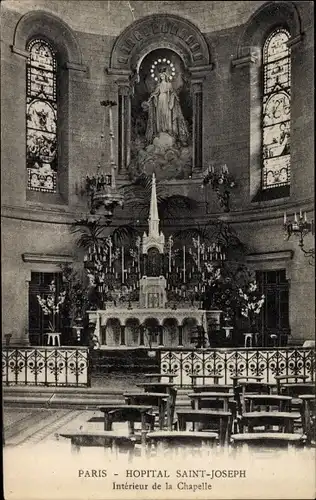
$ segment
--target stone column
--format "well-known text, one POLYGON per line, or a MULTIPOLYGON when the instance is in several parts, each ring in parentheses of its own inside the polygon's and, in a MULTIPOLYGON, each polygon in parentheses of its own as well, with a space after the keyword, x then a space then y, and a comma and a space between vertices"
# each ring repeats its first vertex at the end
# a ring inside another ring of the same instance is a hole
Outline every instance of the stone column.
POLYGON ((140 325, 139 330, 140 328, 139 345, 142 346, 144 345, 144 326, 142 325, 140 325))
POLYGON ((131 72, 126 70, 115 70, 107 69, 107 74, 112 75, 118 88, 118 96, 117 100, 118 104, 118 129, 117 133, 118 141, 117 140, 118 148, 118 173, 125 174, 130 162, 130 152, 131 130, 131 89, 130 82, 131 72))
POLYGON ((164 344, 163 326, 164 325, 159 325, 158 330, 159 328, 159 346, 163 346, 164 344))
POLYGON ((203 167, 203 82, 208 72, 212 69, 212 65, 200 67, 189 68, 191 73, 191 85, 193 109, 192 124, 192 142, 193 146, 192 155, 192 169, 198 169, 203 167))
POLYGON ((183 346, 183 327, 184 326, 180 325, 178 327, 178 344, 179 346, 183 346))
POLYGON ((120 345, 125 345, 125 325, 120 325, 120 345))

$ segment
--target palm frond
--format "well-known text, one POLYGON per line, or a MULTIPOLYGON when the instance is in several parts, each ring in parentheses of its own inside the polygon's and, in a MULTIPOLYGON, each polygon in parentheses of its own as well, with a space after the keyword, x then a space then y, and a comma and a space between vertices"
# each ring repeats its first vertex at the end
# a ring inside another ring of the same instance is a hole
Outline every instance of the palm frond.
POLYGON ((121 225, 116 227, 112 232, 110 235, 113 241, 114 246, 120 246, 124 243, 129 242, 134 239, 139 235, 139 232, 136 227, 132 224, 124 224, 126 225, 121 225))

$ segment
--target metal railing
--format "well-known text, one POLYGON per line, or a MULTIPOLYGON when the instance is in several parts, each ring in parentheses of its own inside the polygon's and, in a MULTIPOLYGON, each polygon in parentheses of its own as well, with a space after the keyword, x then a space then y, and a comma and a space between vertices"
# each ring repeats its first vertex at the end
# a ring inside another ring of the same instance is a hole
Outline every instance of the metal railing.
POLYGON ((90 373, 89 350, 87 347, 15 347, 3 347, 2 354, 2 384, 8 386, 18 385, 47 386, 84 387, 90 386, 90 373))
POLYGON ((167 373, 174 373, 178 375, 174 380, 175 384, 181 387, 189 387, 193 384, 190 375, 220 375, 219 384, 233 384, 231 376, 263 376, 262 382, 275 382, 275 375, 308 375, 308 381, 315 381, 315 350, 310 348, 280 348, 240 349, 207 349, 191 349, 171 350, 161 351, 160 362, 160 371, 167 373))

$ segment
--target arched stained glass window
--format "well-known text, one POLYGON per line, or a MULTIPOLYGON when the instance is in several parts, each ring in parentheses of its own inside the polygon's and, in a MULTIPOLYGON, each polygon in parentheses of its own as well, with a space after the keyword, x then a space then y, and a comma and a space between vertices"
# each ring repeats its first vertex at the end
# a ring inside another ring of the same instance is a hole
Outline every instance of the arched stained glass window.
POLYGON ((283 28, 278 28, 272 32, 265 42, 263 49, 263 99, 262 150, 263 156, 262 189, 268 189, 290 184, 290 122, 291 100, 290 90, 291 86, 291 72, 290 49, 286 46, 291 34, 283 28))
POLYGON ((27 64, 26 134, 27 182, 28 189, 43 192, 56 193, 57 177, 57 97, 56 93, 57 79, 57 63, 55 51, 47 41, 40 39, 34 39, 28 44, 27 49, 30 53, 27 64))

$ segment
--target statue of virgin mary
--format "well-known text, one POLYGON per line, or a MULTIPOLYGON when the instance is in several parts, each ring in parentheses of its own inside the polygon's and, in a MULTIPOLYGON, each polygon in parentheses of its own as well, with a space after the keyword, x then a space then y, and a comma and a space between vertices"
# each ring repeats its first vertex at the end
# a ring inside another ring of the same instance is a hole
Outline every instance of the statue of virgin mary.
POLYGON ((160 133, 167 133, 183 145, 187 145, 189 137, 189 134, 186 122, 182 112, 178 95, 173 88, 172 84, 168 79, 168 74, 164 71, 159 74, 158 84, 143 107, 148 110, 148 120, 146 132, 146 139, 151 144, 155 137, 159 136, 160 133))

